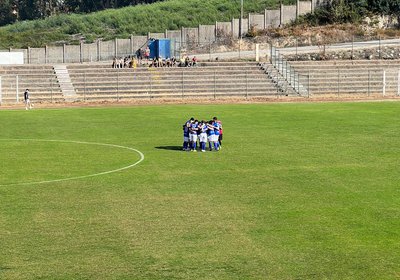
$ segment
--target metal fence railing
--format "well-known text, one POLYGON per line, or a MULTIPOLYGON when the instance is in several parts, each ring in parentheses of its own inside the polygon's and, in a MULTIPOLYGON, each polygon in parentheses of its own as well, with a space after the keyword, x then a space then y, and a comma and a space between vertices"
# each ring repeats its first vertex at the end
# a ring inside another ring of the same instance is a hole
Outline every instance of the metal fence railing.
POLYGON ((308 89, 300 80, 300 73, 293 68, 290 64, 279 52, 275 47, 271 47, 271 52, 270 59, 271 63, 282 77, 287 84, 295 93, 301 96, 309 96, 308 89))
POLYGON ((26 89, 29 89, 31 93, 31 98, 33 102, 54 102, 62 100, 62 96, 60 88, 57 79, 54 77, 43 77, 39 75, 31 74, 24 74, 22 75, 0 75, 0 104, 17 104, 23 102, 24 98, 23 94, 26 89))
POLYGON ((261 98, 274 98, 277 94, 276 89, 268 80, 255 66, 236 69, 224 69, 223 65, 218 64, 214 69, 211 67, 203 68, 202 66, 190 67, 137 67, 136 69, 124 68, 110 68, 99 71, 88 68, 82 68, 70 69, 71 80, 74 86, 78 101, 93 101, 110 100, 114 101, 133 100, 154 100, 158 98, 169 99, 180 99, 184 100, 193 98, 198 99, 216 100, 230 98, 244 99, 261 98))
POLYGON ((315 97, 332 97, 336 98, 359 97, 373 97, 380 98, 400 96, 400 68, 368 69, 354 69, 342 67, 328 70, 316 69, 308 72, 308 76, 300 76, 300 83, 308 83, 309 95, 315 97))
MULTIPOLYGON (((297 91, 301 85, 308 89, 307 94, 301 97, 320 98, 387 98, 400 96, 400 63, 395 62, 384 64, 379 63, 366 66, 366 62, 337 66, 337 64, 316 62, 312 63, 293 62, 290 67, 297 70, 296 75, 287 74, 291 72, 285 70, 290 68, 281 62, 276 67, 269 64, 268 72, 276 86, 272 86, 267 77, 263 80, 255 76, 255 72, 249 69, 233 74, 222 74, 215 69, 202 74, 201 79, 195 67, 170 69, 162 68, 149 68, 145 71, 136 71, 132 69, 111 69, 112 73, 99 77, 101 71, 82 72, 75 76, 73 83, 77 94, 78 101, 146 99, 167 98, 181 99, 196 98, 212 99, 235 98, 251 99, 256 98, 272 98, 292 95, 283 88, 291 83, 297 86, 297 91), (283 73, 287 73, 286 79, 283 75, 271 72, 278 72, 277 67, 283 73), (171 71, 175 73, 171 76, 171 71)), ((43 77, 34 74, 14 75, 5 74, 0 76, 0 104, 14 104, 23 102, 23 93, 26 88, 30 89, 32 102, 51 102, 64 101, 58 82, 55 77, 43 77)), ((295 90, 290 86, 289 90, 295 90)))

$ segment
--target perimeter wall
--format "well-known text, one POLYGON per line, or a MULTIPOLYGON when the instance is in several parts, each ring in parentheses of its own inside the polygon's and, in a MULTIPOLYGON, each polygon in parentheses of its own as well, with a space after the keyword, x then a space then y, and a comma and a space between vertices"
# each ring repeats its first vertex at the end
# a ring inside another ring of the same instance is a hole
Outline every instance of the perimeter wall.
POLYGON ((148 33, 147 36, 130 36, 129 38, 117 39, 110 41, 103 41, 99 40, 91 44, 82 43, 78 45, 46 46, 42 48, 13 49, 5 50, 0 50, 0 52, 22 52, 24 56, 24 64, 43 64, 87 62, 112 60, 115 57, 122 57, 135 54, 136 50, 144 47, 150 38, 161 39, 166 38, 171 39, 172 44, 171 48, 175 56, 179 56, 182 50, 185 52, 194 46, 205 45, 211 45, 212 42, 223 40, 225 38, 238 38, 246 34, 251 30, 262 30, 271 27, 279 27, 291 22, 301 15, 313 12, 313 10, 325 0, 319 0, 303 1, 297 0, 296 5, 280 5, 279 9, 271 10, 266 8, 263 14, 248 14, 246 18, 241 19, 234 18, 229 22, 216 22, 212 25, 200 25, 195 28, 187 28, 183 27, 179 30, 166 30, 162 33, 148 33))

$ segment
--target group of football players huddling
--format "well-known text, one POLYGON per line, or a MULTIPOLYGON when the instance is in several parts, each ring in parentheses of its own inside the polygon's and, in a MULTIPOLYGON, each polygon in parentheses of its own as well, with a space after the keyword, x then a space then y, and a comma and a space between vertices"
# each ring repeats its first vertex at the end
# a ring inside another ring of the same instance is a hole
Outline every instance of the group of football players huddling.
POLYGON ((199 141, 199 147, 202 153, 206 151, 206 143, 209 142, 209 151, 218 151, 221 149, 223 129, 222 128, 222 123, 215 117, 209 121, 205 121, 203 120, 199 121, 193 118, 189 119, 183 126, 184 139, 183 146, 183 151, 190 151, 197 152, 197 141, 199 141))

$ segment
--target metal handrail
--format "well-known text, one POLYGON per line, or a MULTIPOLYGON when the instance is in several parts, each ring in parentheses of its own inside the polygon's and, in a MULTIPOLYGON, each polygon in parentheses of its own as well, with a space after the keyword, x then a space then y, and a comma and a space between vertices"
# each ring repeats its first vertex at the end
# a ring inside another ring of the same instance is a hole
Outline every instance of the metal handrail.
POLYGON ((279 52, 275 47, 271 47, 271 55, 270 57, 271 63, 292 89, 299 95, 308 96, 309 94, 308 90, 305 86, 300 83, 300 75, 288 62, 279 52))

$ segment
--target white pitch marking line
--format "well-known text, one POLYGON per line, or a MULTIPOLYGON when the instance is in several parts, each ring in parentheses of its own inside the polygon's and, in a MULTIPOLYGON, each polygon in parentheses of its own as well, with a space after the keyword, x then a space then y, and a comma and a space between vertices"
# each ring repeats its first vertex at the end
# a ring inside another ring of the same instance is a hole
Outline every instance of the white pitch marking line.
POLYGON ((10 186, 23 185, 40 184, 65 181, 72 180, 81 179, 98 176, 104 175, 120 171, 131 168, 141 163, 144 159, 144 154, 138 150, 133 148, 128 147, 119 145, 102 143, 92 142, 77 141, 67 140, 57 140, 35 139, 0 139, 0 141, 26 141, 49 142, 56 142, 67 143, 84 144, 93 145, 106 146, 120 148, 130 150, 135 152, 139 154, 140 158, 137 162, 124 167, 108 171, 92 174, 80 176, 64 178, 62 179, 49 180, 32 182, 15 183, 7 184, 0 185, 1 186, 10 186))

